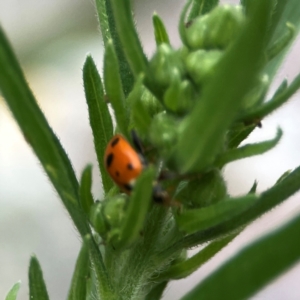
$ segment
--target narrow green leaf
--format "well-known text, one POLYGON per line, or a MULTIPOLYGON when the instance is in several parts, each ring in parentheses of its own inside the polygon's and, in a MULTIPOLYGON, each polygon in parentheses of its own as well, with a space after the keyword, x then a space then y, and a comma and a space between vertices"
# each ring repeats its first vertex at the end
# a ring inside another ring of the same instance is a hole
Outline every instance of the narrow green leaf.
POLYGON ((145 298, 145 300, 158 300, 162 299, 162 296, 165 289, 168 283, 168 281, 165 281, 155 286, 148 294, 145 298))
POLYGON ((280 140, 282 136, 282 130, 278 127, 276 136, 273 139, 266 141, 254 144, 247 144, 238 148, 232 149, 229 150, 224 153, 223 153, 217 158, 216 163, 219 167, 223 167, 226 164, 233 161, 256 155, 262 154, 270 150, 276 146, 280 140))
POLYGON ((109 19, 113 19, 113 17, 112 15, 108 15, 107 7, 106 6, 109 1, 105 0, 95 0, 96 5, 96 9, 102 35, 102 38, 105 46, 110 38, 111 40, 111 35, 109 25, 109 19))
POLYGON ((58 139, 49 125, 38 105, 30 89, 14 54, 1 28, 0 29, 0 90, 20 127, 26 140, 31 146, 36 154, 74 222, 82 237, 90 231, 82 211, 79 206, 78 183, 70 162, 58 139))
POLYGON ((299 241, 300 223, 300 218, 299 216, 279 229, 267 235, 246 247, 207 278, 181 299, 183 300, 206 299, 204 300, 212 299, 216 300, 223 299, 225 294, 228 299, 236 300, 241 299, 247 299, 252 295, 257 292, 273 279, 282 273, 294 264, 300 259, 300 245, 299 241))
POLYGON ((21 284, 20 280, 19 282, 15 283, 8 293, 5 299, 6 300, 15 300, 17 299, 17 295, 21 284))
POLYGON ((237 123, 228 133, 228 138, 227 136, 228 142, 228 147, 229 149, 236 148, 241 142, 247 138, 252 131, 256 128, 256 124, 246 125, 243 124, 245 123, 237 123))
POLYGON ((145 84, 149 89, 158 99, 162 99, 162 90, 158 87, 150 73, 148 66, 149 64, 146 55, 145 55, 135 27, 135 22, 133 18, 133 14, 131 9, 130 0, 118 1, 120 0, 111 0, 110 2, 113 9, 116 26, 119 38, 120 38, 122 49, 124 52, 129 65, 135 78, 141 74, 145 74, 145 84))
POLYGON ((70 289, 69 293, 68 300, 81 300, 86 298, 87 292, 87 281, 89 277, 90 270, 89 257, 89 250, 86 239, 84 240, 78 257, 76 263, 75 269, 73 275, 70 289))
POLYGON ((110 0, 113 9, 114 17, 116 23, 116 27, 126 56, 130 66, 136 78, 140 73, 147 73, 147 68, 148 63, 141 44, 138 37, 135 27, 130 2, 129 0, 120 1, 118 0, 110 0))
POLYGON ((211 240, 221 236, 225 235, 246 225, 281 203, 300 189, 300 166, 271 188, 261 194, 255 203, 246 210, 228 220, 223 222, 215 227, 186 236, 181 240, 180 240, 166 249, 162 249, 160 254, 161 258, 168 257, 180 249, 185 248, 189 248, 211 240))
POLYGON ((156 43, 157 46, 163 43, 165 43, 170 44, 169 37, 164 24, 161 18, 155 13, 154 13, 152 18, 154 29, 154 31, 156 43))
POLYGON ((184 261, 177 264, 173 265, 165 272, 159 275, 158 278, 155 278, 156 281, 175 279, 181 279, 187 277, 198 269, 231 242, 237 235, 236 233, 227 236, 221 239, 212 242, 207 246, 203 249, 201 249, 198 253, 194 255, 190 258, 184 261))
POLYGON ((187 13, 192 2, 192 0, 188 0, 184 6, 180 15, 180 17, 178 27, 181 40, 184 45, 188 47, 188 45, 186 37, 186 23, 187 13))
POLYGON ((257 120, 258 119, 260 120, 266 116, 271 113, 282 105, 289 100, 289 99, 300 87, 300 74, 298 74, 291 84, 286 88, 282 87, 283 91, 276 93, 272 99, 266 102, 255 108, 248 111, 239 117, 238 120, 245 122, 253 122, 253 120, 257 120))
POLYGON ((295 28, 292 23, 287 23, 286 26, 288 30, 270 46, 267 50, 267 59, 270 60, 277 56, 289 43, 290 45, 290 43, 294 37, 295 33, 295 28))
POLYGON ((44 280, 42 271, 39 263, 36 257, 32 256, 30 261, 29 272, 29 291, 30 299, 47 300, 49 300, 49 298, 44 280))
POLYGON ((153 181, 155 174, 155 170, 152 168, 147 168, 138 178, 130 199, 130 202, 126 212, 122 226, 120 230, 120 234, 118 239, 114 245, 117 249, 122 249, 127 247, 135 241, 143 227, 145 219, 152 197, 152 191, 153 181))
POLYGON ((108 276, 108 274, 103 261, 102 255, 99 249, 94 240, 91 236, 87 236, 86 238, 85 236, 85 244, 86 242, 89 248, 89 254, 91 266, 91 270, 93 275, 95 277, 95 281, 96 289, 99 296, 100 294, 101 299, 112 299, 110 300, 118 299, 116 295, 114 294, 110 280, 108 276))
POLYGON ((255 194, 256 192, 257 187, 258 183, 256 180, 255 180, 253 184, 248 193, 249 194, 255 194))
POLYGON ((104 191, 106 194, 110 190, 113 185, 112 181, 106 171, 104 163, 104 155, 106 147, 109 141, 113 135, 113 126, 111 117, 109 112, 108 107, 104 99, 104 94, 103 87, 100 76, 98 72, 95 64, 91 56, 87 56, 83 69, 83 76, 85 92, 89 112, 90 122, 91 127, 93 132, 95 149, 102 178, 102 182, 104 191))
POLYGON ((286 26, 287 22, 293 24, 296 33, 282 52, 269 62, 265 68, 264 72, 268 74, 270 80, 272 80, 285 57, 296 36, 300 29, 300 17, 299 19, 300 11, 300 2, 297 0, 278 0, 272 13, 272 21, 268 31, 269 41, 269 47, 275 43, 279 39, 283 36, 286 30, 286 26))
POLYGON ((201 96, 201 101, 199 100, 190 115, 183 121, 176 151, 176 158, 181 172, 194 171, 199 171, 211 164, 215 156, 220 149, 221 144, 230 124, 235 117, 242 103, 242 99, 251 89, 260 69, 265 47, 265 37, 269 22, 270 15, 269 13, 273 4, 272 0, 265 1, 257 1, 254 13, 250 16, 241 33, 234 43, 225 53, 216 67, 216 72, 212 78, 203 89, 201 96))
POLYGON ((220 0, 193 0, 191 9, 188 17, 188 21, 192 21, 195 18, 201 15, 203 15, 207 13, 213 9, 214 7, 218 5, 219 1, 220 0))
POLYGON ((276 182, 276 184, 277 184, 287 177, 292 171, 293 170, 288 170, 286 171, 280 176, 276 182))
POLYGON ((128 130, 129 120, 128 113, 125 106, 125 98, 123 93, 121 80, 119 74, 119 67, 118 62, 112 41, 111 39, 107 44, 105 51, 104 62, 104 81, 106 93, 112 106, 114 110, 117 123, 118 127, 125 136, 128 137, 128 130))
POLYGON ((278 87, 275 92, 273 96, 273 98, 278 96, 278 95, 282 93, 286 90, 288 86, 288 82, 287 79, 284 79, 280 85, 278 87))
POLYGON ((117 30, 112 10, 111 1, 105 0, 96 0, 96 5, 98 17, 102 34, 105 47, 110 39, 112 39, 116 52, 120 68, 120 75, 122 83, 123 91, 126 97, 128 95, 132 88, 134 81, 133 75, 125 56, 117 30))
POLYGON ((91 192, 92 182, 92 165, 87 165, 82 174, 81 179, 79 191, 79 194, 82 208, 87 215, 89 214, 90 208, 94 203, 93 197, 91 192))
POLYGON ((185 211, 181 214, 176 217, 176 221, 179 229, 187 233, 194 233, 203 230, 207 230, 212 227, 217 226, 229 220, 245 211, 255 204, 258 199, 258 197, 252 194, 240 197, 225 199, 213 205, 206 207, 198 209, 192 209, 185 211))

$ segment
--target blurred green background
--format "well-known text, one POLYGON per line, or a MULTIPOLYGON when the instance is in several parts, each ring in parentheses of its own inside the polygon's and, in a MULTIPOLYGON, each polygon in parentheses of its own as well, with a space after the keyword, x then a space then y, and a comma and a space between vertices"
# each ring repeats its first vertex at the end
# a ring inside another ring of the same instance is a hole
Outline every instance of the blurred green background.
MULTIPOLYGON (((83 90, 82 75, 82 66, 87 53, 91 52, 101 72, 103 49, 93 1, 73 0, 0 0, 0 22, 7 34, 20 60, 28 81, 43 111, 67 152, 78 176, 88 162, 94 165, 94 178, 93 191, 96 198, 102 198, 101 187, 83 90)), ((27 272, 30 255, 34 252, 41 263, 51 300, 65 300, 80 245, 80 240, 68 216, 33 153, 25 141, 0 95, 0 289, 0 298, 4 296, 15 281, 21 280, 22 284, 18 299, 28 299, 27 272)), ((251 187, 254 180, 258 179, 258 191, 262 191, 272 185, 287 170, 300 165, 300 102, 298 94, 285 106, 263 122, 263 128, 255 131, 249 138, 249 142, 263 140, 274 136, 278 124, 284 130, 284 136, 279 146, 265 155, 230 164, 225 171, 230 193, 236 195, 244 193, 251 187)), ((215 267, 250 241, 281 224, 286 219, 300 211, 300 195, 298 194, 247 228, 244 233, 202 268, 187 279, 174 282, 167 288, 164 299, 178 299, 197 282, 213 271, 215 267)), ((180 0, 148 1, 136 0, 135 5, 137 25, 146 53, 150 57, 155 49, 151 17, 154 10, 163 18, 171 38, 172 45, 177 48, 180 44, 177 29, 177 20, 184 1, 180 0)), ((254 299, 300 299, 300 288, 298 284, 300 273, 300 263, 252 298, 254 299)), ((291 80, 300 70, 300 40, 298 39, 279 73, 271 90, 285 77, 291 80)), ((233 3, 238 1, 222 1, 233 3)))

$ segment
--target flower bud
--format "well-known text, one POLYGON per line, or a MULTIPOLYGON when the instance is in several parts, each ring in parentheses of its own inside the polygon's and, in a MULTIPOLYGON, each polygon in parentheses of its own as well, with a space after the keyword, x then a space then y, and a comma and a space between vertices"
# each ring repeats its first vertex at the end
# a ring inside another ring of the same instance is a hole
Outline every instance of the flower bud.
POLYGON ((180 57, 176 51, 172 49, 170 45, 166 44, 162 44, 157 47, 157 50, 150 62, 150 70, 156 82, 160 87, 164 88, 168 87, 175 77, 183 78, 182 77, 184 73, 184 68, 183 63, 180 57))
POLYGON ((188 46, 192 49, 205 49, 209 50, 214 49, 225 49, 237 36, 245 21, 245 16, 241 6, 225 5, 215 7, 210 13, 209 13, 199 17, 195 19, 191 25, 186 29, 186 39, 188 46))
POLYGON ((106 221, 109 225, 110 228, 114 228, 119 227, 120 224, 123 219, 125 211, 126 201, 126 196, 122 194, 119 194, 110 199, 106 201, 105 201, 104 205, 103 214, 106 221))
POLYGON ((216 50, 207 51, 203 50, 199 50, 190 53, 186 58, 185 61, 187 72, 196 84, 202 84, 205 80, 210 78, 214 73, 216 65, 222 56, 223 52, 224 51, 216 50))
POLYGON ((177 122, 175 118, 163 112, 155 116, 151 124, 150 129, 150 139, 153 145, 159 150, 161 155, 166 158, 171 154, 174 149, 174 145, 176 144, 177 138, 177 130, 178 126, 177 122))
POLYGON ((105 221, 103 213, 103 202, 96 202, 95 204, 91 206, 89 214, 89 220, 94 229, 100 236, 104 238, 108 231, 109 230, 108 225, 105 221))
POLYGON ((170 111, 179 115, 183 115, 191 109, 193 103, 194 89, 190 81, 187 80, 181 81, 178 79, 173 81, 172 83, 166 91, 164 95, 164 103, 166 108, 170 111))

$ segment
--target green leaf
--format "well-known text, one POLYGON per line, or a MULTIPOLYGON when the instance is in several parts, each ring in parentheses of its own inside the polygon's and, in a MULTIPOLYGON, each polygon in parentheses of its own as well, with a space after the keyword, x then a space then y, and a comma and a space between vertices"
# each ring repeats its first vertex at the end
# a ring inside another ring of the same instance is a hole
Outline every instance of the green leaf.
POLYGON ((257 187, 258 183, 256 180, 255 180, 253 184, 248 193, 249 194, 255 194, 256 192, 257 187))
POLYGON ((269 282, 300 260, 300 245, 299 241, 300 223, 300 218, 299 216, 279 229, 267 235, 246 247, 207 278, 181 299, 183 300, 206 299, 204 300, 212 299, 216 300, 223 299, 225 294, 228 299, 236 300, 241 299, 247 299, 262 288, 269 282))
POLYGON ((92 166, 88 164, 84 170, 81 177, 80 187, 79 192, 81 203, 81 205, 84 211, 88 216, 90 209, 90 208, 94 203, 93 197, 91 192, 92 182, 92 166))
POLYGON ((97 290, 98 295, 100 295, 101 299, 112 299, 110 300, 118 299, 114 293, 112 287, 110 280, 111 280, 108 276, 108 274, 103 261, 102 255, 100 251, 93 238, 89 235, 85 237, 85 243, 87 243, 89 250, 89 255, 91 266, 91 270, 93 275, 95 279, 96 290, 97 290))
POLYGON ((287 31, 270 46, 267 50, 267 59, 270 60, 277 56, 287 45, 291 42, 295 35, 295 30, 294 26, 290 23, 286 23, 287 31))
POLYGON ((237 233, 226 236, 227 237, 212 242, 207 246, 203 249, 201 249, 198 253, 194 255, 190 258, 182 262, 172 265, 169 269, 158 276, 159 277, 154 279, 157 281, 175 279, 175 280, 184 278, 190 275, 198 269, 231 242, 237 235, 237 233))
POLYGON ((102 178, 102 182, 104 191, 106 194, 110 190, 113 185, 112 181, 106 171, 104 163, 104 156, 106 147, 109 141, 113 135, 113 126, 111 117, 109 112, 108 107, 104 99, 104 94, 103 87, 100 76, 98 72, 95 64, 91 56, 87 56, 83 69, 83 76, 85 92, 89 113, 90 120, 90 124, 92 129, 94 138, 94 142, 99 166, 102 178))
POLYGON ((141 74, 145 74, 145 84, 149 89, 158 99, 162 99, 162 91, 155 83, 150 73, 148 66, 148 61, 146 55, 145 55, 135 27, 135 22, 133 18, 133 14, 131 9, 130 0, 118 1, 120 0, 111 0, 110 2, 112 6, 118 34, 121 41, 121 45, 124 52, 127 60, 134 76, 136 78, 141 74))
POLYGON ((238 148, 232 149, 229 150, 224 153, 223 153, 217 158, 216 163, 219 167, 223 167, 226 164, 233 161, 252 156, 262 154, 268 151, 276 146, 280 140, 282 136, 282 130, 278 127, 276 137, 270 140, 254 144, 247 144, 238 148))
POLYGON ((127 59, 135 77, 136 77, 141 73, 147 73, 147 68, 148 63, 141 44, 139 40, 138 35, 135 28, 130 2, 129 0, 120 1, 118 0, 110 0, 113 9, 114 17, 116 23, 116 27, 127 59))
POLYGON ((36 257, 32 256, 30 261, 29 272, 29 298, 32 299, 45 300, 49 300, 49 296, 48 295, 46 286, 43 278, 43 274, 39 263, 36 257))
POLYGON ((179 32, 181 40, 184 45, 188 47, 188 45, 186 37, 186 16, 189 8, 192 2, 192 0, 188 0, 184 6, 180 15, 180 17, 178 27, 179 32))
POLYGON ((256 124, 244 125, 244 123, 237 123, 228 133, 228 138, 227 136, 228 142, 228 147, 229 149, 236 148, 241 142, 247 138, 252 131, 256 128, 256 124))
POLYGON ((192 21, 195 18, 201 15, 203 15, 207 13, 213 9, 214 7, 218 5, 219 1, 220 0, 193 0, 191 9, 189 15, 187 19, 188 21, 192 21))
MULTIPOLYGON (((271 25, 269 29, 269 47, 275 43, 279 39, 283 36, 283 35, 286 30, 286 26, 287 22, 293 24, 296 33, 298 33, 300 28, 300 20, 299 16, 300 12, 300 2, 297 0, 282 0, 280 1, 276 1, 276 5, 273 13, 272 14, 272 21, 271 25)), ((284 50, 271 61, 269 62, 264 71, 268 74, 270 79, 274 77, 278 69, 285 57, 287 52, 292 44, 294 39, 291 39, 289 45, 286 46, 284 50)), ((298 35, 295 33, 294 38, 298 35)))
POLYGON ((145 298, 145 300, 158 300, 162 299, 162 296, 165 289, 168 283, 169 282, 165 281, 157 285, 153 288, 152 289, 145 298))
POLYGON ((107 44, 105 51, 104 62, 104 81, 106 93, 111 104, 114 110, 117 123, 119 128, 124 135, 128 138, 128 133, 127 133, 129 122, 129 118, 128 113, 125 106, 125 98, 123 93, 121 80, 119 74, 119 67, 118 62, 112 41, 111 39, 107 44))
POLYGON ((15 300, 17 299, 17 295, 21 284, 20 280, 19 282, 15 283, 8 293, 5 299, 6 300, 15 300))
POLYGON ((89 250, 86 239, 84 240, 78 257, 76 263, 75 269, 73 275, 70 289, 69 293, 68 300, 81 300, 86 298, 87 290, 87 281, 89 277, 90 270, 89 257, 89 250))
POLYGON ((245 211, 255 204, 258 199, 258 197, 252 194, 240 197, 225 199, 213 205, 206 207, 198 209, 192 209, 185 211, 181 214, 176 217, 176 221, 179 229, 187 233, 194 233, 203 230, 207 230, 212 227, 217 226, 229 220, 245 211))
POLYGON ((170 44, 169 37, 164 24, 161 18, 155 13, 154 13, 152 18, 154 29, 154 31, 156 43, 157 46, 163 43, 170 44))
POLYGON ((0 27, 0 90, 20 127, 27 142, 30 144, 67 209, 79 232, 83 236, 89 232, 89 228, 85 219, 84 215, 79 206, 78 183, 70 162, 58 139, 49 125, 38 105, 30 89, 14 54, 0 27))
POLYGON ((180 249, 185 248, 189 248, 211 240, 218 237, 225 235, 246 225, 281 203, 300 189, 300 167, 299 167, 285 177, 271 188, 261 194, 252 206, 228 220, 223 222, 216 226, 207 230, 197 232, 186 236, 166 249, 162 249, 159 255, 160 258, 168 257, 180 249))
POLYGON ((273 4, 272 0, 265 1, 257 1, 254 13, 249 18, 240 35, 220 60, 216 68, 216 72, 213 78, 204 87, 199 100, 190 115, 183 121, 176 151, 176 158, 181 172, 194 171, 199 171, 211 164, 218 151, 220 151, 221 144, 230 124, 234 119, 242 103, 242 99, 251 89, 261 67, 261 63, 265 47, 265 37, 269 22, 270 15, 269 13, 273 4))
POLYGON ((95 0, 96 5, 96 9, 99 23, 102 35, 102 38, 105 46, 110 38, 111 40, 111 35, 109 25, 109 21, 113 22, 113 17, 111 13, 112 12, 107 11, 107 4, 108 6, 110 1, 104 0, 95 0))
POLYGON ((120 234, 114 245, 116 248, 121 249, 125 248, 132 244, 138 237, 140 232, 143 228, 144 223, 152 197, 152 191, 153 181, 155 174, 155 170, 152 168, 147 168, 138 178, 132 193, 130 200, 129 205, 125 214, 123 223, 120 229, 120 234))
POLYGON ((289 99, 300 87, 300 74, 298 74, 291 84, 287 87, 285 85, 285 81, 282 83, 272 99, 265 102, 259 106, 250 110, 249 110, 242 115, 238 117, 238 120, 246 123, 249 122, 253 122, 253 120, 260 120, 266 116, 271 113, 282 105, 289 100, 289 99))
POLYGON ((129 65, 126 59, 117 30, 113 14, 112 9, 111 1, 105 0, 96 0, 96 4, 98 17, 102 34, 105 47, 110 39, 112 39, 115 48, 118 61, 120 68, 120 75, 122 83, 123 91, 126 97, 128 95, 132 88, 134 81, 133 75, 129 65))

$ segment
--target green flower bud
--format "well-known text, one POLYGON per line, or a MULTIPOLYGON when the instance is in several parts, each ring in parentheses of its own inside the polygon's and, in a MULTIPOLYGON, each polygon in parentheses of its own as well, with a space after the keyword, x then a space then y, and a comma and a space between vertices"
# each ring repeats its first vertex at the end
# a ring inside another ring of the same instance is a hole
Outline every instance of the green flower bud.
POLYGON ((169 115, 164 112, 155 116, 151 124, 150 128, 150 132, 149 136, 152 143, 158 149, 160 153, 163 157, 168 158, 171 154, 177 141, 177 131, 178 125, 176 119, 169 115))
POLYGON ((144 87, 144 89, 141 98, 143 105, 150 116, 152 117, 159 113, 159 112, 163 111, 163 107, 159 101, 154 97, 152 93, 148 92, 150 91, 144 87))
POLYGON ((216 203, 225 198, 227 194, 226 185, 221 173, 218 169, 213 169, 199 178, 193 179, 180 185, 175 196, 176 200, 177 199, 188 206, 195 207, 205 207, 216 203))
POLYGON ((185 61, 187 72, 195 82, 195 83, 200 84, 211 77, 214 73, 216 65, 222 56, 223 52, 224 51, 216 50, 207 51, 203 50, 199 50, 190 53, 186 58, 185 61))
POLYGON ((175 80, 174 80, 167 90, 164 95, 164 102, 165 106, 168 110, 178 114, 181 115, 185 114, 187 112, 191 109, 193 103, 194 89, 190 81, 185 80, 181 82, 179 78, 175 80))
POLYGON ((184 68, 183 63, 180 57, 176 51, 172 49, 170 45, 166 44, 162 44, 157 47, 157 50, 150 62, 150 70, 152 73, 152 75, 159 86, 164 88, 169 86, 172 81, 176 78, 182 78, 184 72, 184 68))
POLYGON ((186 40, 189 47, 193 49, 225 49, 237 36, 245 21, 245 16, 241 6, 225 5, 215 7, 210 13, 199 17, 195 19, 191 25, 186 29, 186 40))
POLYGON ((107 224, 105 221, 103 214, 103 202, 96 202, 93 206, 92 204, 89 214, 89 220, 92 226, 97 233, 101 235, 99 236, 105 237, 109 229, 107 224))
POLYGON ((104 204, 103 214, 106 221, 108 223, 111 228, 119 227, 120 224, 123 219, 125 211, 126 203, 126 196, 121 194, 119 194, 107 200, 104 204))

